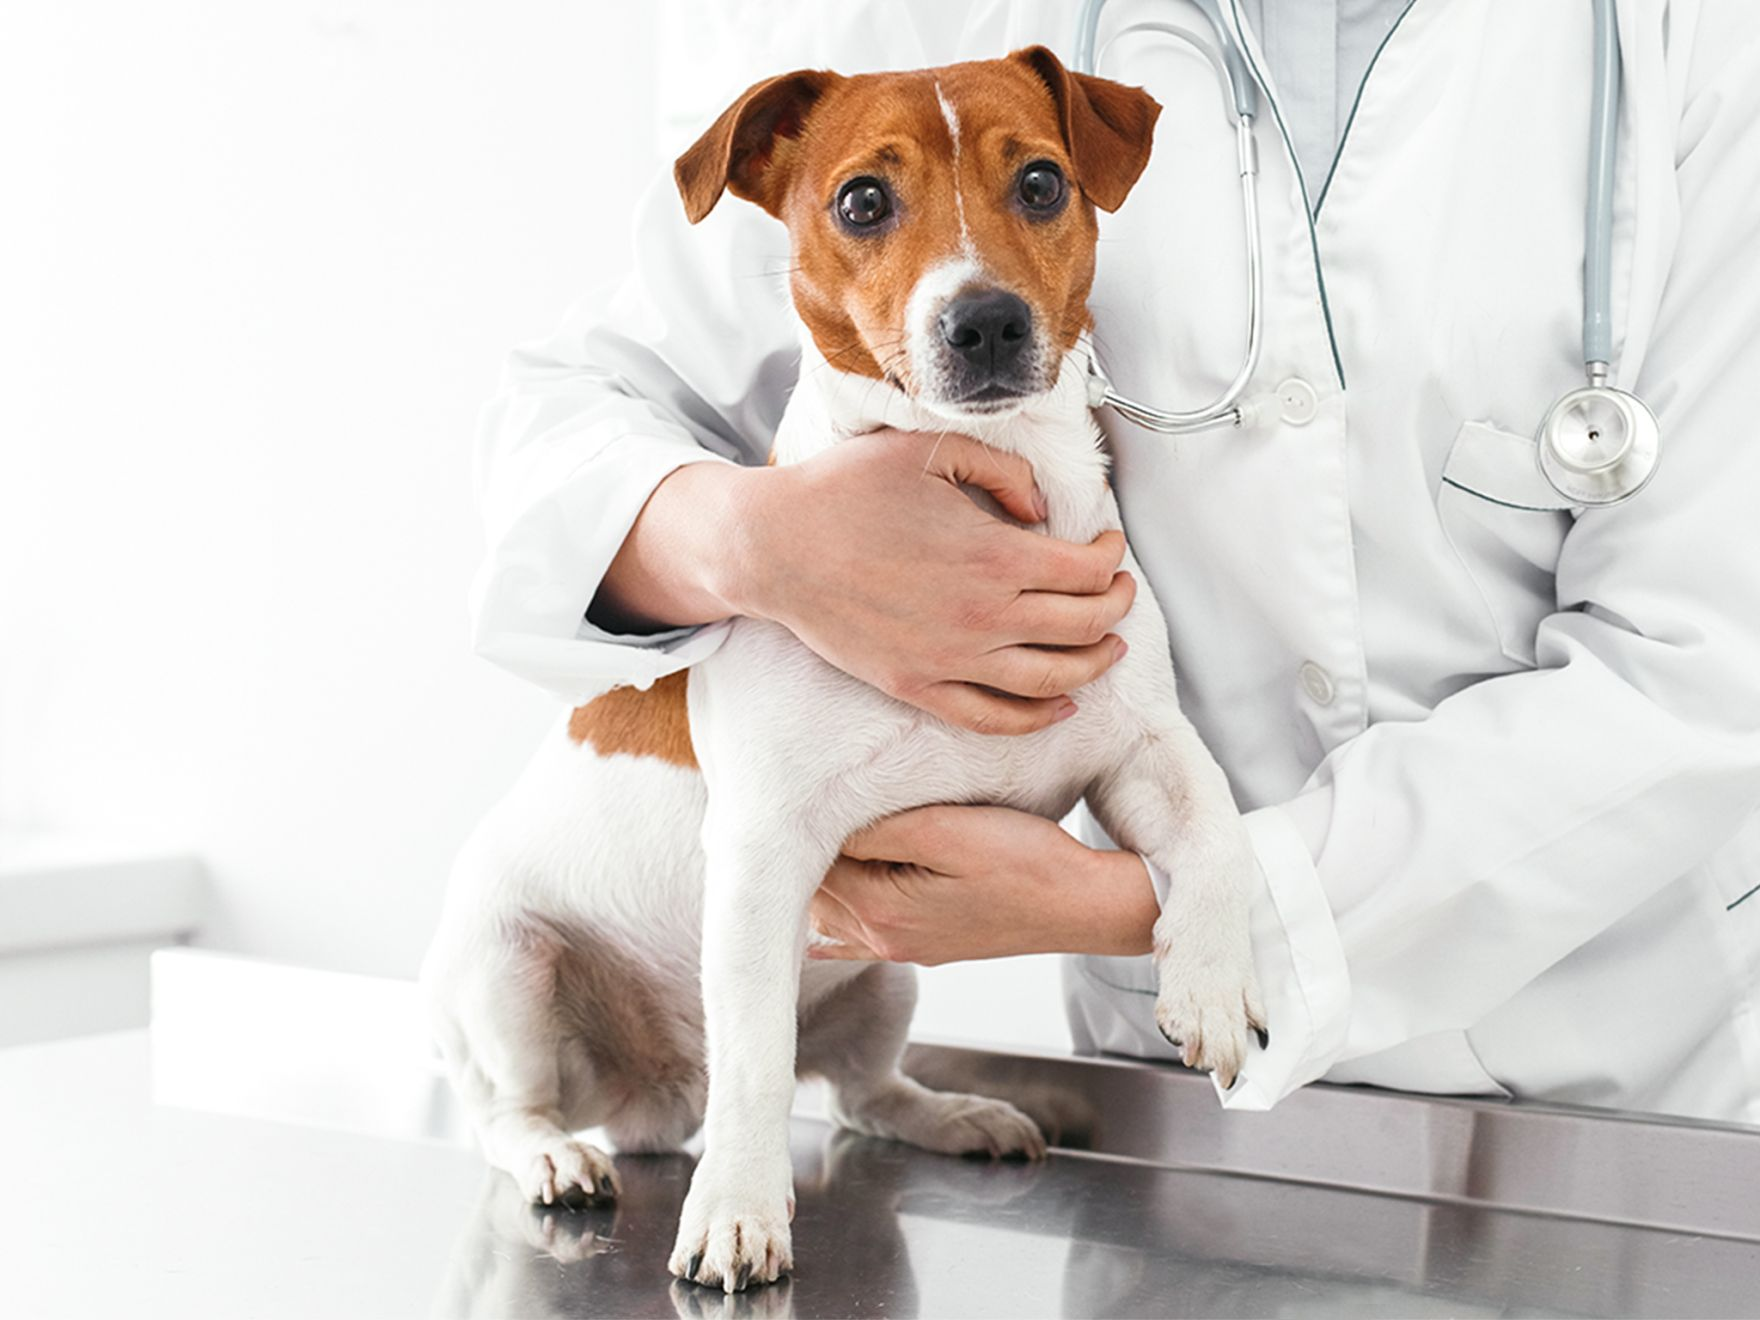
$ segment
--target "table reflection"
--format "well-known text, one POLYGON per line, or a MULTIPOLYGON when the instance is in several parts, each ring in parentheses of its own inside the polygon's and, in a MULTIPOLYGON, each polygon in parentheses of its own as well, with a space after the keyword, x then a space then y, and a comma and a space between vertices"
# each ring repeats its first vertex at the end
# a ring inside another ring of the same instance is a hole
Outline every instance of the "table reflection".
POLYGON ((688 1155, 619 1158, 626 1193, 617 1206, 577 1211, 529 1206, 508 1177, 487 1171, 476 1212, 457 1243, 432 1314, 441 1318, 621 1316, 685 1318, 958 1315, 964 1317, 1328 1314, 1395 1316, 1537 1314, 1742 1314, 1760 1282, 1760 1250, 1745 1242, 1180 1168, 1166 1168, 1062 1153, 1039 1165, 951 1159, 797 1120, 793 1155, 796 1172, 795 1275, 781 1283, 733 1295, 672 1280, 665 1265, 694 1162, 688 1155))
POLYGON ((797 1123, 793 1155, 796 1174, 795 1275, 774 1285, 732 1295, 671 1279, 665 1267, 694 1161, 688 1154, 617 1157, 625 1194, 615 1206, 571 1210, 527 1204, 510 1178, 487 1170, 476 1215, 454 1248, 451 1268, 433 1309, 436 1320, 499 1320, 503 1317, 674 1316, 697 1320, 749 1317, 765 1320, 798 1315, 912 1315, 923 1307, 900 1214, 905 1208, 956 1204, 975 1214, 1012 1203, 1027 1193, 1047 1166, 931 1157, 894 1143, 797 1123))

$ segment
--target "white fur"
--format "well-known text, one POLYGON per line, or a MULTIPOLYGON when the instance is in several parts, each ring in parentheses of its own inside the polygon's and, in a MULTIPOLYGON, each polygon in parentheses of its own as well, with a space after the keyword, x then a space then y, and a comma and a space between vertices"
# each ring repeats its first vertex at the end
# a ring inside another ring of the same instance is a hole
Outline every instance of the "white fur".
POLYGON ((938 80, 934 85, 937 102, 950 134, 952 177, 956 214, 959 227, 962 256, 968 260, 976 260, 976 255, 965 213, 961 167, 961 151, 960 122, 956 111, 944 94, 938 80))
MULTIPOLYGON (((809 899, 846 837, 880 817, 928 803, 997 802, 1058 819, 1084 795, 1119 844, 1146 853, 1177 880, 1156 930, 1161 979, 1158 1018, 1196 1064, 1233 1074, 1258 1011, 1245 914, 1253 858, 1223 775, 1179 710, 1163 619, 1146 589, 1118 629, 1132 649, 1107 675, 1080 691, 1077 716, 1028 737, 986 737, 948 726, 841 673, 777 625, 744 619, 689 679, 691 730, 702 774, 626 755, 601 757, 557 733, 464 849, 423 975, 444 1054, 489 1158, 536 1200, 616 1191, 609 1158, 569 1134, 602 1123, 623 1149, 676 1146, 702 1122, 706 1145, 683 1210, 672 1270, 730 1290, 774 1278, 790 1266, 788 1116, 797 1069, 827 1075, 842 1122, 937 1149, 1040 1153, 1044 1142, 1031 1122, 1003 1102, 930 1092, 897 1072, 914 993, 907 968, 805 960, 809 899), (587 960, 614 967, 617 980, 589 1004, 566 1001, 587 960), (599 1030, 635 1015, 642 1031, 599 1030), (568 941, 587 931, 586 954, 568 941)), ((1049 504, 1048 533, 1081 542, 1120 524, 1079 361, 1071 354, 1052 390, 1007 417, 960 416, 959 430, 1030 460, 1049 504)), ((888 385, 834 371, 811 346, 775 444, 779 462, 798 462, 845 437, 886 426, 935 431, 949 422, 888 385)))

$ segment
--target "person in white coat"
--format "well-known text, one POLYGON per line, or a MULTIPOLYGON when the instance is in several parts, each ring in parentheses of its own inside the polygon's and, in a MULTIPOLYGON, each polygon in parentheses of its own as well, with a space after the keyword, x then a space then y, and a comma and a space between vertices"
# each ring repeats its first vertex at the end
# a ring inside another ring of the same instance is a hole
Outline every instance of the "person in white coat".
MULTIPOLYGON (((717 621, 741 612, 781 619, 830 661, 940 715, 1005 735, 1043 724, 1110 656, 1096 641, 1144 587, 1166 611, 1184 705, 1229 775, 1259 855, 1253 938, 1272 1029, 1224 1103, 1264 1108, 1314 1078, 1443 1093, 1490 1093, 1760 1123, 1760 258, 1760 8, 1731 0, 1645 0, 1618 6, 1624 73, 1614 235, 1615 377, 1659 415, 1665 452, 1652 484, 1619 507, 1573 508, 1537 472, 1533 434, 1551 401, 1579 381, 1591 8, 1456 0, 1298 6, 1223 0, 1270 100, 1260 124, 1267 333, 1254 427, 1168 439, 1106 415, 1118 494, 1145 583, 1116 580, 1114 546, 1071 547, 1056 561, 996 562, 995 529, 949 482, 974 476, 1030 499, 1030 476, 961 444, 893 434, 858 439, 794 470, 761 466, 798 362, 783 229, 753 208, 726 206, 692 230, 666 179, 642 203, 633 276, 604 311, 578 311, 551 341, 516 354, 483 426, 478 468, 490 548, 473 596, 480 653, 573 702, 689 666, 719 644, 717 621), (1022 679, 1032 646, 1077 647, 1022 679)), ((1079 1046, 1171 1058, 1154 1025, 1147 931, 1169 878, 1085 835, 995 808, 930 808, 881 825, 828 879, 814 912, 848 954, 924 962, 1032 951, 1067 951, 1070 1017, 1079 1046)), ((1211 399, 1236 368, 1246 314, 1234 142, 1212 73, 1189 47, 1140 31, 1110 44, 1099 72, 1147 88, 1164 106, 1148 171, 1123 210, 1105 218, 1092 306, 1107 373, 1125 393, 1174 409, 1211 399)), ((805 64, 851 72, 992 57, 1038 41, 1068 51, 1076 3, 798 6, 743 81, 805 64)), ((1209 39, 1202 17, 1178 0, 1113 0, 1101 37, 1146 15, 1209 39)))

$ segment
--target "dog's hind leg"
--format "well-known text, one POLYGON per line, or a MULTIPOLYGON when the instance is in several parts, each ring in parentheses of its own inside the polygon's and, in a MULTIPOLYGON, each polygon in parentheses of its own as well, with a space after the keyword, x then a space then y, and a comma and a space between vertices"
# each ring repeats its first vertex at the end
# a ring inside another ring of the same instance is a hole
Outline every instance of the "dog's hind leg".
POLYGON ((574 1093, 591 1084, 586 1060, 571 1056, 565 1069, 562 1051, 573 1048, 562 1029, 556 1001, 558 960, 564 953, 560 938, 537 927, 505 930, 499 947, 442 964, 433 960, 423 974, 447 1065, 487 1160, 513 1177, 528 1200, 536 1203, 578 1205, 615 1198, 621 1186, 609 1155, 571 1136, 565 1116, 580 1113, 585 1097, 574 1093))
POLYGON ((816 1002, 802 1016, 798 1068, 802 1075, 818 1074, 832 1085, 832 1115, 841 1125, 868 1135, 890 1138, 942 1153, 1040 1158, 1046 1153, 1046 1142, 1035 1122, 1007 1102, 982 1096, 933 1090, 904 1075, 899 1067, 916 998, 915 975, 909 967, 876 962, 816 1002))

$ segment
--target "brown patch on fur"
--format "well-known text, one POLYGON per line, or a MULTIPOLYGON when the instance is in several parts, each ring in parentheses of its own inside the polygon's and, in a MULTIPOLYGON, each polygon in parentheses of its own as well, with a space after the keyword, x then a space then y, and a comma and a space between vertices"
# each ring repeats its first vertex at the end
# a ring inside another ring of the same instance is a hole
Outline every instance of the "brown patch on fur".
POLYGON ((800 136, 806 114, 837 76, 826 72, 805 70, 768 79, 752 86, 719 117, 708 131, 675 162, 674 175, 689 220, 695 224, 710 212, 726 188, 775 212, 779 189, 784 186, 793 141, 800 136))
POLYGON ((1051 93, 1061 115, 1063 137, 1076 166, 1074 174, 1093 204, 1110 213, 1121 206, 1148 163, 1154 126, 1161 106, 1139 88, 1067 70, 1051 49, 1035 46, 1014 52, 1009 58, 1033 69, 1051 93))
POLYGON ((922 71, 845 77, 821 71, 798 71, 754 85, 676 162, 675 175, 691 221, 706 215, 724 189, 761 206, 789 227, 794 257, 790 284, 796 308, 828 362, 844 371, 909 384, 904 310, 922 272, 961 253, 960 200, 971 239, 995 284, 1023 298, 1063 352, 1091 322, 1085 305, 1094 274, 1095 210, 1119 206, 1147 163, 1159 105, 1142 90, 1068 71, 1042 46, 1007 57, 922 71), (836 197, 843 184, 861 175, 881 178, 895 200, 895 217, 883 232, 852 233, 836 219, 836 197), (1029 217, 1015 203, 1020 168, 1037 158, 1055 162, 1072 183, 1070 202, 1054 217, 1029 217), (958 158, 938 100, 937 88, 959 118, 958 158))
POLYGON ((573 710, 568 723, 568 735, 575 743, 590 743, 600 755, 622 754, 653 757, 690 770, 699 768, 691 739, 686 696, 688 670, 661 677, 646 691, 630 687, 618 687, 573 710))

